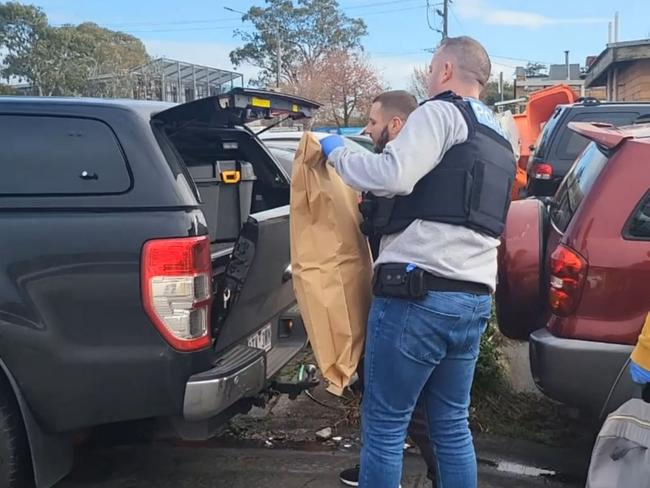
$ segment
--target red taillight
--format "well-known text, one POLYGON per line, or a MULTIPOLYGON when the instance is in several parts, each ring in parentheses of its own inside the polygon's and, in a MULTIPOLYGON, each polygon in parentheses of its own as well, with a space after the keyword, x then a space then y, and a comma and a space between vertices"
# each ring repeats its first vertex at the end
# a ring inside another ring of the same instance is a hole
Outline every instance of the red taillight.
POLYGON ((553 168, 551 165, 543 163, 537 163, 533 165, 533 169, 532 174, 535 179, 546 180, 551 180, 553 173, 553 168))
POLYGON ((571 249, 563 245, 559 245, 555 250, 550 257, 550 278, 549 301, 551 309, 555 314, 562 316, 567 316, 574 312, 580 300, 587 273, 588 263, 584 258, 571 249))
POLYGON ((192 351, 204 348, 211 344, 210 315, 212 296, 212 271, 209 238, 205 236, 197 237, 153 240, 145 243, 142 256, 142 292, 145 311, 165 340, 174 348, 181 351, 192 351))

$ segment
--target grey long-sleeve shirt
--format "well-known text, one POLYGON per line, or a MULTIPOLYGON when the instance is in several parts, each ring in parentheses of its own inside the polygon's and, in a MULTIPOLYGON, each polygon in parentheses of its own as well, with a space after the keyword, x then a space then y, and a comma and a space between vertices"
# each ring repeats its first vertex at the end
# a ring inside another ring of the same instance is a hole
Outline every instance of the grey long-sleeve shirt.
MULTIPOLYGON (((468 137, 468 127, 459 109, 449 102, 431 101, 421 106, 410 115, 404 127, 396 139, 388 143, 382 154, 367 154, 353 153, 345 148, 338 148, 330 154, 329 162, 348 185, 360 191, 370 191, 378 196, 389 197, 410 194, 418 181, 438 165, 447 151, 453 146, 465 142, 468 137)), ((422 220, 416 220, 402 232, 385 236, 381 240, 380 252, 376 264, 396 262, 412 263, 437 276, 485 284, 494 290, 496 283, 498 239, 476 232, 466 227, 422 220)))

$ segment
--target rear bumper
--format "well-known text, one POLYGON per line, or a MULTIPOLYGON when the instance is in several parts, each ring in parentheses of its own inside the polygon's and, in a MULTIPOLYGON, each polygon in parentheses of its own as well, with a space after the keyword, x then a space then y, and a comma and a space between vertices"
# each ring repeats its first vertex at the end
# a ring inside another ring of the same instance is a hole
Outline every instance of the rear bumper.
POLYGON ((186 388, 183 407, 183 418, 188 421, 199 421, 211 418, 225 410, 239 400, 249 397, 254 397, 264 390, 266 385, 266 356, 262 350, 243 346, 236 346, 223 356, 215 367, 207 371, 192 376, 188 381, 186 388))
POLYGON ((562 338, 554 336, 547 329, 541 329, 532 333, 529 340, 531 371, 535 382, 540 390, 549 397, 560 402, 597 414, 610 412, 634 395, 636 389, 627 372, 627 361, 632 351, 632 346, 562 338))

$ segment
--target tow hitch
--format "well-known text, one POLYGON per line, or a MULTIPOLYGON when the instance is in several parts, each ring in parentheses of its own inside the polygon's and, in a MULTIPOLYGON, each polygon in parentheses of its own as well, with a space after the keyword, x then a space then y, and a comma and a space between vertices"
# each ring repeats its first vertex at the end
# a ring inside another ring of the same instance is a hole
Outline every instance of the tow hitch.
POLYGON ((316 376, 317 370, 316 366, 312 364, 307 364, 300 367, 296 381, 288 381, 274 380, 271 382, 270 389, 271 394, 287 394, 291 400, 295 400, 302 392, 310 390, 319 385, 320 381, 316 376))

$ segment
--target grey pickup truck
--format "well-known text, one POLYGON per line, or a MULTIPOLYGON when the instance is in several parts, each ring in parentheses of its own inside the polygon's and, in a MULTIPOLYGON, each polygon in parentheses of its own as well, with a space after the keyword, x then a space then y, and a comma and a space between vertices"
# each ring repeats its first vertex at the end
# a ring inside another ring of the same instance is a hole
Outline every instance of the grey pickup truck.
POLYGON ((0 97, 0 311, 0 486, 13 488, 27 486, 50 487, 64 476, 72 465, 75 434, 96 426, 140 419, 168 418, 183 438, 206 439, 227 419, 266 399, 273 376, 303 348, 307 340, 292 288, 289 243, 289 177, 244 123, 282 115, 296 119, 310 117, 318 105, 307 100, 264 91, 236 89, 229 93, 182 104, 112 100, 0 97))

